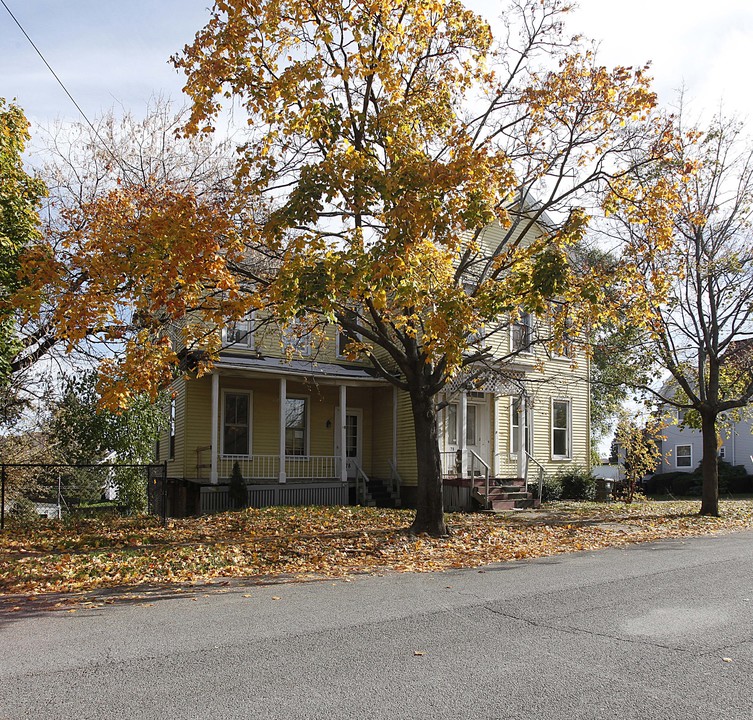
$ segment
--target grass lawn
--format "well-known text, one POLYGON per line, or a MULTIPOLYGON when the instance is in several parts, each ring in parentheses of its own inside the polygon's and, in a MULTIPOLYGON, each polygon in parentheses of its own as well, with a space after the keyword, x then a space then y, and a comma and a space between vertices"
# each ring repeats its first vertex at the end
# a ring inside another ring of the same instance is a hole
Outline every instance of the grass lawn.
POLYGON ((27 526, 9 527, 0 535, 0 596, 72 593, 128 585, 183 585, 221 578, 266 578, 309 579, 367 572, 421 572, 457 568, 649 541, 753 528, 753 499, 721 500, 721 518, 698 517, 699 501, 642 501, 627 505, 620 503, 547 503, 539 510, 494 515, 476 514, 449 514, 452 536, 438 539, 404 533, 412 518, 412 511, 351 507, 277 507, 171 521, 165 529, 154 517, 41 521, 27 526))

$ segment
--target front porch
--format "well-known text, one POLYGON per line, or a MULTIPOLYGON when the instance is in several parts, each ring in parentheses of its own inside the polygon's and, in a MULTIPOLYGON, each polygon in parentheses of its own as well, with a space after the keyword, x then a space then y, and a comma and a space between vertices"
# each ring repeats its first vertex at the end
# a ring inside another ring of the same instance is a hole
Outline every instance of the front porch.
MULTIPOLYGON (((516 378, 517 382, 487 382, 481 391, 468 391, 459 388, 445 396, 445 406, 441 415, 440 436, 444 507, 449 511, 482 509, 488 511, 517 509, 539 505, 529 489, 529 462, 539 465, 531 454, 531 408, 521 387, 521 378, 516 378), (509 432, 500 428, 500 416, 509 418, 509 432)), ((543 477, 539 473, 535 479, 540 483, 543 477)))
POLYGON ((205 418, 200 425, 187 420, 186 453, 186 476, 199 490, 198 512, 205 513, 230 509, 229 484, 235 465, 247 487, 247 506, 259 508, 271 505, 318 505, 375 504, 380 501, 399 503, 399 483, 396 453, 397 393, 390 385, 369 375, 364 369, 309 363, 275 364, 246 360, 220 361, 200 392, 189 385, 186 409, 187 416, 205 418), (191 433, 190 427, 204 428, 203 444, 200 432, 191 433))
MULTIPOLYGON (((350 484, 337 481, 310 481, 292 482, 288 484, 270 483, 247 483, 247 507, 260 508, 279 505, 294 506, 305 506, 320 505, 325 506, 346 505, 350 504, 350 484)), ((200 491, 199 514, 206 514, 233 509, 228 485, 202 485, 200 491)))

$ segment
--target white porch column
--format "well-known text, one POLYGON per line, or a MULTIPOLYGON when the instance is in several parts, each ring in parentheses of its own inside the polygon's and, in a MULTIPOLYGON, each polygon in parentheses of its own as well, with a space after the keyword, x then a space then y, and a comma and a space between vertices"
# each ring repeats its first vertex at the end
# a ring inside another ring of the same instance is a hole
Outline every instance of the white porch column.
POLYGON ((340 478, 342 482, 347 482, 346 451, 346 420, 347 392, 345 384, 339 385, 339 416, 340 426, 336 429, 339 433, 340 457, 340 478))
POLYGON ((286 378, 282 377, 279 383, 279 397, 280 401, 279 418, 279 469, 278 482, 281 484, 286 483, 286 472, 285 468, 286 446, 286 378))
POLYGON ((526 452, 526 441, 525 443, 526 433, 527 415, 528 413, 525 395, 521 394, 519 399, 518 418, 518 442, 517 465, 517 473, 519 478, 527 479, 527 468, 528 462, 526 452))
POLYGON ((490 471, 492 477, 497 477, 497 464, 498 442, 499 429, 498 428, 498 416, 497 397, 496 393, 492 393, 490 397, 491 429, 492 433, 491 437, 490 462, 490 471))
POLYGON ((460 395, 460 401, 458 405, 458 436, 457 440, 461 461, 461 477, 466 477, 469 464, 466 455, 467 417, 467 394, 463 390, 460 395))
POLYGON ((398 440, 398 391, 397 387, 393 385, 392 387, 393 405, 392 452, 392 457, 393 467, 397 470, 398 440))
POLYGON ((218 483, 219 434, 219 375, 215 370, 211 377, 211 409, 210 464, 210 481, 213 485, 218 483))

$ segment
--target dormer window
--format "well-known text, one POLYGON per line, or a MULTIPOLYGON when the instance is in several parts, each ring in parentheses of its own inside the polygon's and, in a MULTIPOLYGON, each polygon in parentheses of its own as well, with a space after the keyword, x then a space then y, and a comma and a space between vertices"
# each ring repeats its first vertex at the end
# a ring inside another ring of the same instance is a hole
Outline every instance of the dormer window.
POLYGON ((226 345, 233 345, 246 347, 250 348, 253 347, 253 320, 252 316, 247 316, 241 320, 231 321, 223 328, 223 343, 226 345))
POLYGON ((533 315, 525 311, 521 311, 511 328, 511 348, 513 352, 532 353, 533 331, 533 315))

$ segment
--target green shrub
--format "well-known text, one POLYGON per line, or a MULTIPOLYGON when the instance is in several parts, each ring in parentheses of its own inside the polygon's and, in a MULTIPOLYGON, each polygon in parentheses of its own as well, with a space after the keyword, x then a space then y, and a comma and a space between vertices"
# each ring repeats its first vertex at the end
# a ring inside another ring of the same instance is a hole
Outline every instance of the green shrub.
POLYGON ((240 469, 239 463, 236 460, 233 465, 230 481, 229 489, 229 493, 231 504, 234 509, 241 509, 247 507, 247 488, 240 469))
POLYGON ((671 481, 670 492, 674 495, 683 496, 700 494, 701 481, 699 476, 694 473, 678 473, 675 478, 671 481))
MULTIPOLYGON (((753 477, 748 476, 744 465, 732 465, 724 460, 718 459, 719 489, 720 494, 735 493, 746 493, 753 491, 753 477)), ((695 472, 702 478, 700 467, 695 472)))
MULTIPOLYGON (((554 476, 545 475, 543 481, 542 486, 541 501, 544 502, 552 501, 561 499, 562 495, 562 486, 560 481, 554 476)), ((532 483, 534 490, 534 494, 538 495, 538 482, 532 483)))
POLYGON ((688 483, 687 479, 692 473, 678 471, 673 471, 664 473, 658 473, 648 478, 645 484, 645 494, 650 495, 677 494, 676 489, 688 483))
POLYGON ((554 475, 553 479, 558 482, 561 488, 561 498, 573 500, 594 500, 596 496, 596 477, 589 471, 580 467, 573 467, 561 471, 554 475))
POLYGON ((40 516, 37 512, 35 504, 29 499, 25 497, 21 497, 14 500, 9 510, 9 516, 16 524, 23 525, 29 524, 40 520, 40 516))
POLYGON ((729 492, 733 494, 753 494, 753 476, 747 474, 744 466, 732 466, 735 468, 741 468, 744 472, 740 475, 735 475, 729 478, 728 487, 729 492))
MULTIPOLYGON (((648 479, 645 486, 646 494, 650 495, 665 494, 669 493, 680 496, 699 496, 702 491, 702 470, 700 464, 692 473, 677 471, 657 474, 648 479)), ((753 493, 753 476, 748 475, 744 465, 733 465, 719 458, 718 462, 719 494, 753 493)))

